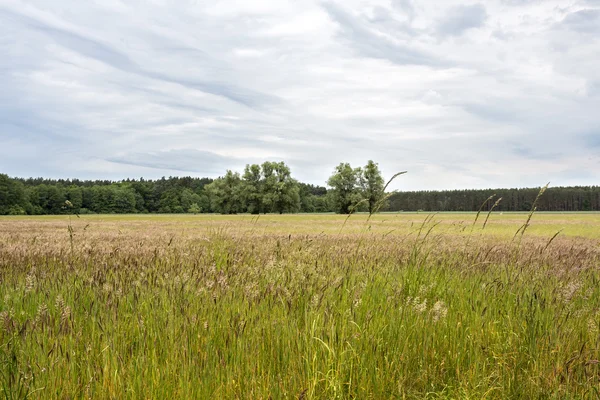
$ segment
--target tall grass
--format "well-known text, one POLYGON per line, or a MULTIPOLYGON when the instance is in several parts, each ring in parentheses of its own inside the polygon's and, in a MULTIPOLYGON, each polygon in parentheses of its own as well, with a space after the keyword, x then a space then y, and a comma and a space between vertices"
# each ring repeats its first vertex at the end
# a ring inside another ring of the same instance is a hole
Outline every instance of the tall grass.
POLYGON ((435 234, 438 222, 433 214, 406 236, 371 233, 324 235, 317 225, 310 236, 260 232, 258 219, 251 221, 251 235, 230 223, 167 234, 149 224, 133 225, 109 240, 102 234, 104 223, 88 229, 70 222, 67 229, 24 233, 8 223, 0 233, 0 398, 232 398, 250 399, 487 398, 597 398, 600 390, 600 298, 599 249, 588 242, 526 238, 517 242, 484 236, 435 234))

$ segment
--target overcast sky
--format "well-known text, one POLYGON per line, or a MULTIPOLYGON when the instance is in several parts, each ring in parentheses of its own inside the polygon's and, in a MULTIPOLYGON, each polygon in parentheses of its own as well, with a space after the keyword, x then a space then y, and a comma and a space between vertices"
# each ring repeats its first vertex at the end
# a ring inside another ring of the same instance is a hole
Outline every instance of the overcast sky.
POLYGON ((121 179, 129 177, 194 176, 218 177, 227 169, 242 170, 245 164, 273 160, 285 160, 298 180, 323 185, 335 166, 343 161, 358 167, 373 158, 387 177, 400 170, 408 171, 393 187, 402 190, 540 186, 550 181, 552 186, 600 184, 600 0, 488 0, 484 2, 387 0, 300 1, 296 0, 181 0, 177 1, 103 0, 0 0, 0 172, 23 177, 33 176, 121 179))

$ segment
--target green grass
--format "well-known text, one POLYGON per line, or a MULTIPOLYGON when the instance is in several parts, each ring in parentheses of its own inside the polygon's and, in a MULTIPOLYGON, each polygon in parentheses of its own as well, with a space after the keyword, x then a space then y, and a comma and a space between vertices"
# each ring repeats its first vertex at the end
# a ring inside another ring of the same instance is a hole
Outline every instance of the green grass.
MULTIPOLYGON (((120 224, 119 229, 137 229, 140 225, 157 224, 167 231, 181 232, 183 230, 197 231, 203 227, 215 226, 219 227, 233 225, 236 230, 245 229, 254 233, 281 234, 317 234, 323 232, 329 234, 338 234, 347 216, 342 215, 324 214, 261 215, 257 216, 247 214, 226 216, 210 214, 127 214, 129 215, 115 214, 111 215, 87 215, 77 219, 73 218, 75 224, 94 223, 120 224)), ((403 212, 375 214, 371 217, 369 225, 365 225, 368 218, 367 214, 358 214, 351 216, 341 233, 363 233, 370 224, 371 229, 383 233, 391 231, 395 235, 404 235, 409 234, 419 227, 428 216, 434 215, 434 220, 440 223, 435 232, 443 232, 453 235, 471 233, 471 226, 477 213, 430 213, 403 212)), ((600 239, 600 212, 563 213, 553 212, 537 212, 527 232, 528 236, 549 237, 560 231, 560 236, 600 239)), ((487 236, 500 236, 506 238, 512 238, 517 230, 527 219, 527 212, 499 213, 493 212, 484 231, 487 236)), ((0 222, 23 221, 55 223, 68 223, 68 216, 34 216, 28 217, 0 216, 0 222)), ((481 230, 486 214, 482 213, 478 221, 476 233, 481 230)))
POLYGON ((600 214, 536 214, 521 243, 513 235, 527 218, 526 214, 494 214, 483 230, 484 214, 472 229, 474 214, 437 214, 424 223, 426 214, 381 214, 368 221, 365 215, 352 216, 344 226, 345 216, 323 215, 259 216, 87 216, 70 220, 66 217, 0 218, 0 398, 178 398, 302 399, 483 398, 600 398, 600 272, 600 214))

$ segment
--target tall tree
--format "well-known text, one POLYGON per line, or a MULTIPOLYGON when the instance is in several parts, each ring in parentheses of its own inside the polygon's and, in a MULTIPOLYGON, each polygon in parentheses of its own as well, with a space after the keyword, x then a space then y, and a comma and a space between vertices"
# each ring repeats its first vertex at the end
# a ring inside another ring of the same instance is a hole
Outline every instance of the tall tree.
POLYGON ((198 213, 201 208, 200 204, 203 202, 202 197, 188 188, 184 188, 181 192, 181 198, 180 203, 182 208, 185 212, 189 212, 190 209, 195 203, 196 207, 194 213, 198 213))
POLYGON ((25 214, 26 202, 25 192, 22 183, 12 180, 6 175, 0 173, 0 214, 25 214))
POLYGON ((370 159, 362 171, 361 184, 364 198, 367 200, 368 210, 370 214, 376 211, 377 207, 382 205, 381 203, 383 200, 385 195, 384 190, 384 180, 378 167, 378 164, 374 162, 370 159))
POLYGON ((72 206, 72 210, 77 213, 79 212, 82 206, 83 202, 83 195, 82 190, 79 186, 71 185, 67 190, 67 200, 71 201, 72 206))
POLYGON ((135 193, 132 189, 120 187, 109 187, 110 192, 112 192, 111 195, 110 211, 116 213, 135 213, 135 193))
POLYGON ((262 200, 266 211, 275 212, 281 214, 285 212, 297 212, 300 208, 300 190, 298 182, 291 177, 291 172, 288 166, 283 162, 266 162, 262 164, 263 180, 262 190, 263 194, 262 200))
POLYGON ((48 214, 59 214, 63 213, 63 207, 65 203, 66 198, 63 187, 58 185, 52 186, 47 186, 46 199, 46 209, 48 214))
POLYGON ((327 181, 327 185, 331 188, 331 202, 332 200, 335 211, 342 214, 348 214, 352 212, 354 207, 362 200, 359 184, 359 179, 362 173, 360 168, 353 169, 349 163, 341 163, 335 168, 334 172, 327 181))
POLYGON ((248 212, 252 214, 259 214, 263 209, 263 182, 261 166, 257 164, 253 164, 251 165, 246 165, 242 179, 242 198, 248 212))
POLYGON ((225 176, 218 178, 211 183, 205 186, 205 189, 209 195, 212 211, 225 214, 235 214, 243 211, 243 204, 241 200, 241 178, 238 172, 235 173, 228 169, 225 176))

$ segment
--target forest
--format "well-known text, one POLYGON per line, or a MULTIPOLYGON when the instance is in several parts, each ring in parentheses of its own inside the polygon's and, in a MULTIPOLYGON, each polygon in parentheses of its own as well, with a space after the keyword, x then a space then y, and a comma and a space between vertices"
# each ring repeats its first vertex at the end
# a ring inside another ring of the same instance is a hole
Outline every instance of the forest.
MULTIPOLYGON (((354 168, 347 163, 342 163, 337 166, 324 186, 302 183, 293 178, 289 167, 283 162, 269 162, 247 165, 242 173, 229 170, 220 178, 170 177, 156 180, 138 179, 126 179, 121 181, 68 179, 14 178, 0 173, 0 215, 33 215, 107 213, 218 213, 225 214, 248 213, 323 213, 330 212, 346 214, 353 212, 400 211, 478 211, 483 203, 483 210, 488 210, 494 206, 496 211, 529 211, 536 198, 540 188, 525 188, 435 191, 410 191, 388 192, 377 164, 370 160, 364 167, 354 168), (485 201, 494 195, 494 201, 485 201)), ((578 186, 574 187, 550 187, 537 202, 538 211, 600 211, 600 186, 578 186)))
MULTIPOLYGON (((541 188, 502 188, 500 189, 458 190, 444 191, 417 191, 392 193, 388 198, 386 211, 478 211, 483 203, 483 210, 487 211, 493 207, 497 199, 501 199, 494 209, 498 211, 530 211, 541 188), (485 201, 491 196, 495 196, 493 201, 485 201)), ((575 186, 573 187, 549 187, 537 201, 536 208, 540 211, 600 211, 600 186, 575 186)))

